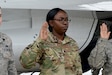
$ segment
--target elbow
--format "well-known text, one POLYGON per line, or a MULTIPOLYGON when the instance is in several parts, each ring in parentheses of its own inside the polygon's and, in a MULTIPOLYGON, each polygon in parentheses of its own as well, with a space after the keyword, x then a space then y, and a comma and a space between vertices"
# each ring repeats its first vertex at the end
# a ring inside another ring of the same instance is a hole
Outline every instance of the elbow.
POLYGON ((104 63, 103 61, 101 62, 94 61, 88 60, 90 67, 95 69, 99 69, 103 67, 104 63))
POLYGON ((30 64, 26 62, 21 62, 20 60, 20 64, 21 64, 23 68, 27 69, 31 69, 33 66, 33 64, 30 64))
POLYGON ((20 56, 19 62, 20 60, 20 64, 21 64, 23 68, 27 69, 31 69, 35 64, 31 63, 30 61, 26 60, 21 57, 20 56))
POLYGON ((25 64, 22 64, 23 68, 27 69, 31 69, 33 67, 25 64))

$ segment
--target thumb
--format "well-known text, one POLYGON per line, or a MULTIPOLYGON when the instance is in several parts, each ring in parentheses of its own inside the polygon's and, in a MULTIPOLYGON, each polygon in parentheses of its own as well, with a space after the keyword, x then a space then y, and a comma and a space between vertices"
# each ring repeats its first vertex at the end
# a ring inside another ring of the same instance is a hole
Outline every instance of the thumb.
POLYGON ((109 30, 108 35, 109 38, 111 32, 109 30))

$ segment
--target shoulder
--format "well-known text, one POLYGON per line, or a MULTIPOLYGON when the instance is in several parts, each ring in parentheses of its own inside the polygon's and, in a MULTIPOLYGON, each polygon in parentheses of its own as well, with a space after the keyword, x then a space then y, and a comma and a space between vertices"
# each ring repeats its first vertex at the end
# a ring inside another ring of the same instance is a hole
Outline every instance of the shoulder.
POLYGON ((65 36, 72 42, 76 42, 72 37, 68 36, 65 36))
POLYGON ((78 46, 78 45, 76 41, 77 40, 75 40, 71 37, 70 36, 66 36, 68 39, 70 43, 74 45, 74 44, 78 46))
POLYGON ((0 36, 7 39, 11 40, 11 39, 7 34, 0 32, 0 36))
POLYGON ((6 34, 1 32, 0 33, 0 38, 4 40, 2 41, 8 42, 6 43, 12 42, 11 38, 6 34))

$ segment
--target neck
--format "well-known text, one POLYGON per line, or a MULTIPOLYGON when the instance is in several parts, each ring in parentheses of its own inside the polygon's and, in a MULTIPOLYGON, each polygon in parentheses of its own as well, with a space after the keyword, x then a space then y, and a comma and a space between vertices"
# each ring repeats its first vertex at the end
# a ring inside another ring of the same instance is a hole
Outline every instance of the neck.
POLYGON ((54 33, 53 31, 53 35, 54 35, 58 38, 56 39, 63 40, 65 35, 66 34, 62 34, 54 33))

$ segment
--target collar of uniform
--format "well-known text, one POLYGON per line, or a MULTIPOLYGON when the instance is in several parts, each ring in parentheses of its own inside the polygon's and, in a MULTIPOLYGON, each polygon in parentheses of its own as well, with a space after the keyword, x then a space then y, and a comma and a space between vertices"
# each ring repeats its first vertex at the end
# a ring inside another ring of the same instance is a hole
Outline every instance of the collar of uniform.
MULTIPOLYGON (((58 42, 59 41, 56 36, 53 35, 52 32, 47 33, 49 34, 49 40, 52 42, 58 42)), ((70 38, 66 35, 65 34, 64 41, 63 39, 62 44, 66 44, 66 43, 70 42, 70 38)))

